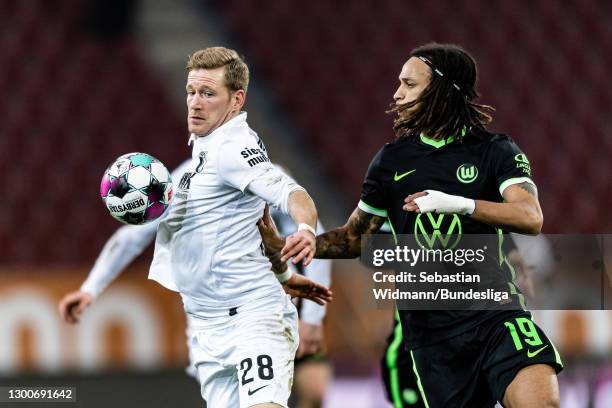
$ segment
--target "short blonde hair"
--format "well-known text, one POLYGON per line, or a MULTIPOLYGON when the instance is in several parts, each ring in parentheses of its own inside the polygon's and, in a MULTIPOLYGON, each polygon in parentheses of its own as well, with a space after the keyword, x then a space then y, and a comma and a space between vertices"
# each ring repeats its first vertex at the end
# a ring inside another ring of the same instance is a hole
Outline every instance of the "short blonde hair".
POLYGON ((241 89, 246 92, 249 84, 249 69, 243 59, 235 50, 222 47, 209 47, 195 52, 189 56, 186 66, 187 72, 199 69, 211 69, 225 67, 225 75, 224 77, 226 86, 232 91, 236 91, 241 89))

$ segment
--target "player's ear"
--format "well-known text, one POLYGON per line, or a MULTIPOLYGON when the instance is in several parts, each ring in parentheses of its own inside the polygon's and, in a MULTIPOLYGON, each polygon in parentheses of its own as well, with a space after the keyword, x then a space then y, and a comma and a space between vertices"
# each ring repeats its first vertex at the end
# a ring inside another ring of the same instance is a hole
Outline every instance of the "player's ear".
POLYGON ((233 94, 232 99, 233 97, 234 110, 240 111, 242 108, 245 102, 245 97, 246 95, 244 90, 240 89, 236 91, 233 94))

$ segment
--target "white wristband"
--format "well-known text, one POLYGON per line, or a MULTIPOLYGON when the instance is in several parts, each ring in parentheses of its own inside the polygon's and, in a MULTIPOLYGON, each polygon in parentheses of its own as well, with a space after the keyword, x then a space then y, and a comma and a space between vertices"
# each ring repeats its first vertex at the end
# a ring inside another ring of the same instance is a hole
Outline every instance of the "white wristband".
POLYGON ((305 223, 300 223, 298 226, 297 231, 299 231, 306 230, 310 232, 316 237, 317 234, 316 233, 315 229, 309 225, 305 223))
POLYGON ((289 280, 292 276, 293 275, 293 271, 289 268, 287 268, 287 270, 281 274, 275 274, 276 277, 281 284, 283 284, 289 280))

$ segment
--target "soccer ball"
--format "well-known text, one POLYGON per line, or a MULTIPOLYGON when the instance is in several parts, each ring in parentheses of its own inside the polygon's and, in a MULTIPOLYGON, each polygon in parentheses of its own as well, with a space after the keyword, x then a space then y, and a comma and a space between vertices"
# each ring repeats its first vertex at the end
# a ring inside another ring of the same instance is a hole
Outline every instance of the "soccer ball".
POLYGON ((130 153, 119 157, 105 171, 100 184, 100 194, 108 210, 113 217, 123 223, 135 225, 145 224, 162 216, 168 207, 172 197, 172 182, 170 174, 166 168, 160 161, 145 153, 130 153))

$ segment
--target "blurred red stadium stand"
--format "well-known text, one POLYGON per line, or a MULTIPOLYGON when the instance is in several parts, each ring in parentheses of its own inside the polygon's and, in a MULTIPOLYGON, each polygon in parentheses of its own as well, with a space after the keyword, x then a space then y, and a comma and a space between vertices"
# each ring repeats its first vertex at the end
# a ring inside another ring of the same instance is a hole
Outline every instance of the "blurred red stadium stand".
POLYGON ((159 158, 171 168, 190 153, 185 144, 187 137, 181 117, 164 93, 162 84, 143 58, 136 43, 128 36, 103 40, 89 34, 85 16, 87 3, 76 0, 36 2, 35 8, 30 2, 0 1, 0 83, 3 93, 0 103, 0 167, 5 181, 4 190, 11 198, 1 202, 0 244, 2 248, 2 262, 35 264, 92 262, 107 237, 119 224, 108 216, 98 196, 97 190, 103 169, 118 156, 131 151, 145 151, 159 158))
POLYGON ((361 182, 369 161, 382 144, 392 138, 391 118, 384 114, 397 84, 396 77, 411 48, 430 41, 459 43, 470 51, 479 61, 481 101, 498 108, 491 129, 511 134, 530 158, 544 211, 546 232, 599 232, 612 230, 612 219, 606 216, 611 205, 612 141, 607 134, 611 131, 612 91, 607 84, 612 62, 608 51, 612 42, 612 8, 609 2, 581 0, 559 3, 555 1, 397 1, 320 1, 308 2, 223 0, 214 2, 232 28, 254 66, 280 95, 280 101, 294 118, 307 141, 316 145, 316 152, 352 201, 357 202, 361 182))
MULTIPOLYGON (((612 144, 611 131, 612 94, 608 78, 612 68, 611 2, 576 0, 562 4, 554 1, 409 1, 323 1, 307 2, 226 0, 213 2, 241 44, 255 74, 263 76, 335 182, 342 187, 350 203, 357 201, 362 177, 373 154, 392 137, 391 118, 384 113, 395 90, 397 74, 410 48, 431 41, 462 43, 480 62, 482 101, 498 108, 492 129, 510 133, 530 156, 544 211, 546 232, 599 232, 612 230, 612 219, 606 215, 611 205, 612 144)), ((35 8, 28 2, 9 0, 0 2, 0 90, 0 166, 9 200, 0 201, 0 241, 3 263, 91 263, 107 236, 119 225, 107 215, 96 194, 101 172, 116 156, 133 151, 147 151, 172 168, 189 154, 181 110, 172 104, 153 68, 148 66, 136 42, 128 35, 110 39, 95 38, 86 28, 85 1, 71 0, 40 1, 35 8)))

